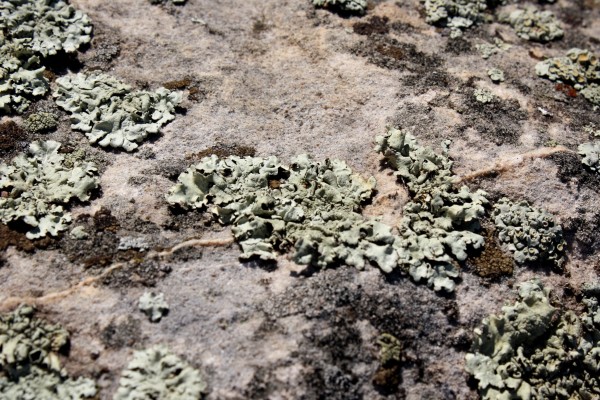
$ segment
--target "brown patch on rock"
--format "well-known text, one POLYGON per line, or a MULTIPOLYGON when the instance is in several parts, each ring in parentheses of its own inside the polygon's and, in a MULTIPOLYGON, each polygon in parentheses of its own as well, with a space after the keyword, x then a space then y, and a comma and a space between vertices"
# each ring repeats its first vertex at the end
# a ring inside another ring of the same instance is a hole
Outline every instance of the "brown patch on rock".
POLYGON ((186 160, 194 161, 198 161, 203 158, 208 156, 215 155, 220 158, 225 158, 230 156, 247 157, 254 157, 257 151, 252 147, 235 144, 218 143, 218 144, 196 153, 186 155, 186 160))
POLYGON ((9 120, 0 124, 0 155, 4 155, 16 149, 20 142, 27 140, 28 136, 24 129, 23 129, 17 124, 13 121, 9 120))
POLYGON ((192 80, 188 78, 183 78, 185 79, 169 81, 164 83, 163 82, 163 87, 170 90, 183 90, 187 88, 192 84, 192 80))
POLYGON ((512 275, 514 267, 514 263, 512 257, 503 252, 496 239, 495 228, 491 223, 484 227, 485 246, 479 255, 471 257, 469 260, 475 274, 482 277, 490 279, 496 279, 502 276, 508 275, 512 275))
POLYGON ((114 320, 110 322, 108 326, 101 331, 101 338, 102 342, 107 348, 120 349, 124 347, 132 347, 141 339, 141 330, 139 320, 127 315, 125 319, 118 322, 114 320))
POLYGON ((112 215, 110 210, 104 207, 102 207, 94 214, 93 219, 97 230, 102 231, 116 232, 120 226, 117 219, 112 215))
POLYGON ((368 36, 376 34, 383 35, 389 33, 389 28, 387 25, 389 21, 389 17, 372 16, 368 22, 358 22, 353 25, 354 34, 355 33, 368 36))

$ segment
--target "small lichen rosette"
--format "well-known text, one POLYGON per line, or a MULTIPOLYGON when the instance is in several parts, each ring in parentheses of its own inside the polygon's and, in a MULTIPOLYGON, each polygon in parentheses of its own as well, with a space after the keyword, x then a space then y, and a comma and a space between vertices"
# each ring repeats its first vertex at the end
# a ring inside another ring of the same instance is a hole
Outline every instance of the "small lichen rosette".
POLYGON ((588 167, 592 171, 599 173, 600 171, 600 141, 596 141, 582 144, 578 146, 578 152, 582 157, 582 163, 588 167))
POLYGON ((367 5, 367 0, 312 0, 313 5, 317 7, 329 8, 330 9, 341 12, 359 14, 365 14, 368 3, 367 5))
POLYGON ((559 39, 563 37, 564 33, 558 21, 552 12, 548 11, 542 11, 533 7, 528 7, 523 9, 517 9, 509 13, 500 16, 500 21, 510 24, 515 30, 518 36, 524 39, 541 42, 547 42, 559 39))
POLYGON ((136 351, 127 367, 122 373, 119 387, 114 397, 115 400, 135 400, 150 399, 173 400, 199 400, 206 389, 206 384, 199 371, 177 356, 171 353, 163 346, 157 346, 143 351, 136 351))
POLYGON ((131 87, 114 77, 103 73, 95 72, 90 74, 82 73, 70 75, 57 79, 57 88, 54 94, 57 104, 71 114, 72 128, 84 132, 91 143, 97 143, 103 147, 123 148, 127 151, 132 151, 151 134, 157 134, 161 127, 175 118, 175 109, 182 99, 181 93, 164 88, 160 88, 153 92, 145 91, 132 91, 131 87))
POLYGON ((62 207, 74 198, 84 201, 89 199, 92 190, 98 187, 99 181, 96 175, 96 168, 93 163, 77 160, 72 160, 63 154, 59 154, 60 143, 53 141, 40 141, 31 143, 28 153, 19 154, 10 164, 0 164, 0 188, 3 194, 0 198, 0 221, 5 224, 15 221, 21 221, 32 227, 26 234, 29 239, 39 238, 48 234, 55 236, 61 231, 66 229, 71 219, 71 215, 62 207))
POLYGON ((450 27, 452 39, 462 35, 462 31, 469 28, 475 24, 485 21, 489 19, 485 12, 488 9, 486 0, 425 0, 424 2, 426 17, 426 22, 433 25, 440 25, 450 27))
POLYGON ((494 205, 493 214, 494 221, 500 241, 509 252, 513 254, 515 261, 521 264, 526 262, 547 261, 558 267, 562 267, 564 260, 564 251, 566 243, 563 237, 561 226, 555 222, 554 216, 542 209, 536 209, 532 207, 525 201, 515 203, 506 198, 502 198, 494 205))
POLYGON ((510 399, 522 400, 531 399, 545 399, 552 400, 597 398, 600 394, 600 382, 598 378, 600 370, 600 315, 598 303, 599 286, 584 288, 582 304, 587 310, 580 315, 568 310, 563 312, 549 304, 549 291, 538 280, 524 282, 519 288, 519 299, 514 305, 503 307, 500 316, 493 315, 483 320, 483 326, 475 330, 475 339, 470 353, 466 354, 466 369, 478 382, 479 390, 483 400, 510 399))

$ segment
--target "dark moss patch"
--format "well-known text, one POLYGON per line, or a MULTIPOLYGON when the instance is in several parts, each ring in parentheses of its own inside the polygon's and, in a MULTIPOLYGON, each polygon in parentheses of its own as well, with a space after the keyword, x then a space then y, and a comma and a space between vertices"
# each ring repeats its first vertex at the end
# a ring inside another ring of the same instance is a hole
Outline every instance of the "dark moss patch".
POLYGON ((85 64, 87 69, 92 70, 100 70, 107 71, 112 67, 114 60, 121 54, 121 46, 117 36, 111 33, 106 32, 102 29, 95 28, 94 37, 93 37, 90 50, 85 55, 85 64))
POLYGON ((163 83, 163 87, 170 90, 183 90, 188 88, 194 82, 189 78, 185 78, 178 80, 174 80, 163 83))
POLYGON ((366 58, 369 62, 386 69, 401 69, 428 75, 431 70, 438 68, 443 65, 442 58, 419 51, 414 44, 403 43, 389 37, 376 35, 377 36, 370 36, 361 42, 350 51, 355 54, 366 58))
POLYGON ((93 219, 94 225, 97 231, 101 231, 116 232, 120 227, 118 220, 113 216, 111 211, 104 207, 102 207, 94 214, 93 219))
POLYGON ((144 259, 142 254, 138 253, 139 258, 130 258, 128 263, 121 268, 115 269, 102 280, 102 283, 110 287, 119 288, 135 287, 139 286, 148 287, 153 287, 171 272, 171 266, 165 263, 152 259, 144 259))
POLYGON ((512 257, 504 252, 501 248, 497 240, 494 225, 490 222, 485 225, 482 234, 485 239, 485 246, 480 252, 469 257, 467 264, 472 270, 478 276, 492 280, 505 276, 512 275, 514 268, 514 263, 512 257))
POLYGON ((467 54, 472 52, 473 48, 471 42, 462 37, 458 37, 460 38, 448 39, 445 48, 445 52, 455 55, 467 54))
POLYGON ((364 22, 357 22, 353 24, 353 31, 358 34, 367 36, 374 35, 386 35, 389 31, 388 23, 390 19, 386 17, 372 16, 368 21, 364 22))
POLYGON ((11 120, 0 123, 0 156, 4 156, 13 152, 14 151, 22 151, 26 146, 26 141, 28 140, 28 136, 25 130, 19 125, 11 120))
POLYGON ((253 147, 235 144, 227 143, 219 143, 199 152, 187 155, 186 156, 186 160, 196 162, 200 160, 205 157, 215 155, 220 158, 224 158, 232 156, 245 157, 253 157, 256 155, 256 151, 253 147))
POLYGON ((132 347, 138 343, 141 337, 140 321, 128 315, 125 319, 118 322, 114 320, 110 322, 108 326, 101 331, 100 337, 102 342, 106 347, 114 349, 120 349, 124 347, 132 347))
POLYGON ((575 179, 577 183, 578 187, 584 187, 592 189, 596 193, 600 191, 600 175, 587 169, 581 161, 581 157, 573 153, 560 152, 551 155, 547 158, 553 162, 558 166, 557 175, 561 182, 568 183, 575 179))

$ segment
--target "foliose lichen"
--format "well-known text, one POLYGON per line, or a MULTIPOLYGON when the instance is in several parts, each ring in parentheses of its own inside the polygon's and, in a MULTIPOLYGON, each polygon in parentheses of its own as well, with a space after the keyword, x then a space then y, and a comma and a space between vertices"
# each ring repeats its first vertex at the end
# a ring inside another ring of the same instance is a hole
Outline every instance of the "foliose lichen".
POLYGON ((564 252, 566 245, 560 225, 556 223, 554 217, 544 210, 531 207, 526 201, 515 203, 506 198, 502 198, 494 204, 493 217, 500 241, 518 263, 522 264, 526 262, 547 261, 560 268, 564 261, 564 252))
POLYGON ((430 24, 449 27, 451 31, 450 37, 454 38, 462 36, 462 31, 476 24, 489 20, 491 18, 486 13, 488 6, 486 0, 425 0, 425 4, 426 22, 430 24))
POLYGON ((578 146, 578 153, 583 157, 581 162, 591 170, 595 172, 600 172, 600 141, 590 142, 582 144, 578 146))
POLYGON ((480 227, 480 218, 484 216, 488 202, 483 191, 472 192, 465 186, 456 189, 453 183, 452 162, 447 155, 448 142, 442 154, 437 154, 431 149, 419 145, 415 137, 409 131, 391 128, 386 135, 378 137, 376 150, 384 156, 388 165, 396 170, 395 175, 407 185, 412 199, 404 208, 403 217, 398 228, 400 238, 394 243, 399 255, 398 263, 404 267, 415 281, 424 281, 438 290, 453 291, 455 284, 453 279, 459 276, 455 261, 464 261, 467 257, 467 249, 472 248, 477 249, 484 245, 484 238, 476 232, 480 227))
POLYGON ((127 151, 131 151, 137 148, 139 143, 145 140, 148 135, 157 133, 162 126, 174 119, 175 108, 182 100, 182 92, 173 92, 164 88, 160 88, 153 92, 145 91, 133 91, 131 87, 114 77, 100 72, 71 74, 57 79, 57 89, 53 94, 58 105, 71 114, 72 128, 84 132, 91 143, 97 143, 103 147, 123 148, 127 151))
POLYGON ((547 42, 559 39, 563 37, 564 33, 558 21, 552 12, 548 11, 542 11, 534 7, 528 7, 524 9, 517 9, 509 13, 500 15, 499 20, 509 24, 514 28, 518 36, 524 39, 541 42, 547 42))
POLYGON ((159 322, 169 311, 169 307, 168 303, 164 300, 164 294, 162 293, 157 294, 152 292, 145 292, 139 299, 138 303, 138 307, 143 313, 147 315, 151 322, 159 322))
POLYGON ((32 307, 26 305, 20 307, 12 313, 0 316, 0 368, 2 372, 0 376, 0 397, 7 399, 36 399, 53 400, 93 398, 97 392, 96 385, 92 380, 81 377, 75 380, 68 377, 65 370, 61 368, 58 355, 65 350, 69 340, 69 333, 59 325, 50 324, 34 317, 35 311, 32 307))
POLYGON ((482 59, 489 59, 492 55, 497 54, 501 52, 509 50, 512 46, 510 44, 506 43, 500 39, 496 38, 494 40, 494 44, 487 43, 477 44, 476 49, 480 52, 482 59))
POLYGON ((63 209, 62 204, 67 204, 72 199, 76 198, 82 201, 88 200, 92 190, 98 187, 99 182, 94 164, 89 162, 73 161, 67 164, 67 157, 63 154, 59 153, 60 143, 53 141, 40 141, 31 143, 28 153, 23 153, 14 158, 11 164, 0 164, 0 189, 4 190, 5 195, 0 198, 0 221, 5 224, 19 220, 32 227, 26 236, 30 239, 38 238, 49 234, 54 236, 66 228, 71 219, 70 213, 63 209))
POLYGON ((497 68, 492 68, 487 71, 488 75, 492 81, 492 82, 497 83, 503 82, 505 80, 504 73, 503 71, 497 68))
POLYGON ((482 88, 477 88, 479 89, 475 89, 473 94, 476 100, 481 103, 486 104, 492 102, 496 97, 492 92, 486 89, 482 88))
POLYGON ((43 96, 49 90, 49 83, 43 75, 44 71, 41 59, 61 52, 74 53, 81 45, 89 42, 92 28, 89 18, 63 1, 33 0, 7 0, 0 2, 0 49, 0 111, 7 113, 21 113, 25 111, 33 98, 43 96))
POLYGON ((550 304, 549 291, 538 280, 522 283, 519 288, 519 299, 514 305, 503 307, 500 316, 493 315, 483 320, 483 328, 474 330, 476 336, 471 351, 466 357, 466 370, 476 379, 483 400, 508 399, 578 399, 597 398, 600 394, 599 364, 600 344, 600 311, 598 297, 600 290, 598 286, 589 287, 583 290, 586 311, 579 316, 570 310, 562 312, 550 304))
POLYGON ((157 346, 146 350, 135 352, 131 361, 122 373, 119 387, 114 397, 115 400, 134 400, 151 399, 174 400, 199 400, 206 389, 206 384, 200 373, 186 362, 177 356, 172 354, 164 346, 157 346))
POLYGON ((362 15, 366 12, 367 4, 367 0, 312 0, 313 5, 317 7, 327 8, 338 12, 356 14, 362 15))
POLYGON ((61 0, 5 0, 0 3, 0 28, 5 34, 5 39, 17 45, 21 49, 26 50, 44 57, 56 54, 61 51, 69 53, 74 52, 83 44, 90 42, 91 38, 92 25, 88 16, 74 8, 66 2, 61 0))
POLYGON ((565 57, 560 57, 550 58, 539 63, 535 67, 537 75, 553 81, 559 82, 571 85, 583 95, 587 100, 596 105, 600 105, 600 63, 595 55, 588 50, 573 48, 568 51, 565 57))
POLYGON ((58 125, 58 121, 56 115, 48 112, 40 112, 38 113, 34 113, 30 115, 25 119, 24 124, 25 128, 30 132, 35 134, 39 133, 43 133, 55 129, 58 125))

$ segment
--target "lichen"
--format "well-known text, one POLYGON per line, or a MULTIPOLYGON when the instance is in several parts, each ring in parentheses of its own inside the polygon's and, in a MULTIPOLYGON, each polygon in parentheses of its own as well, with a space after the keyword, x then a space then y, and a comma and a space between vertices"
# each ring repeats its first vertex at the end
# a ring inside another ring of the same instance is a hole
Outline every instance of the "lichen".
POLYGON ((15 221, 21 221, 30 226, 27 236, 30 240, 50 234, 54 236, 66 228, 71 219, 70 213, 63 208, 62 204, 67 204, 72 199, 76 198, 82 201, 88 200, 92 190, 98 187, 99 181, 96 176, 96 168, 91 162, 75 161, 67 167, 66 162, 66 155, 59 153, 60 143, 53 141, 40 141, 31 143, 28 153, 19 154, 10 164, 0 164, 0 189, 5 190, 6 196, 0 197, 0 221, 5 224, 15 221))
POLYGON ((566 245, 562 232, 561 226, 555 222, 554 217, 543 209, 536 209, 532 207, 525 201, 515 203, 506 198, 502 198, 494 204, 493 215, 500 242, 513 256, 516 262, 520 263, 541 261, 549 262, 560 268, 564 261, 564 252, 566 245))
POLYGON ((481 103, 486 104, 491 102, 496 98, 491 91, 488 90, 483 88, 479 88, 474 90, 473 94, 476 100, 481 103))
POLYGON ((462 31, 476 24, 489 20, 489 16, 485 13, 488 8, 486 0, 425 0, 426 23, 441 26, 448 26, 451 30, 451 37, 454 38, 462 36, 462 31))
POLYGON ((90 19, 83 13, 77 10, 64 1, 32 0, 5 0, 0 3, 0 28, 4 31, 6 39, 17 45, 20 49, 27 50, 45 57, 56 54, 61 51, 69 53, 75 52, 83 44, 90 42, 92 28, 90 19))
POLYGON ((582 144, 578 146, 578 152, 582 157, 582 163, 588 167, 592 171, 596 172, 600 172, 600 141, 590 142, 582 144))
POLYGON ((476 49, 480 52, 482 59, 489 59, 492 55, 497 54, 501 52, 509 50, 512 46, 497 38, 494 39, 494 45, 486 42, 481 44, 476 44, 476 49))
POLYGON ((50 324, 34 317, 35 311, 32 307, 24 305, 11 313, 0 316, 0 368, 3 373, 0 377, 0 397, 8 399, 44 399, 53 400, 93 398, 97 391, 94 381, 81 377, 75 380, 68 377, 65 370, 60 367, 59 354, 65 350, 69 341, 69 333, 59 325, 50 324))
POLYGON ((504 73, 503 71, 497 68, 492 68, 487 71, 488 75, 492 81, 492 82, 497 83, 503 82, 505 80, 504 73))
POLYGON ((542 42, 547 42, 559 39, 563 37, 564 33, 558 21, 552 12, 548 11, 542 11, 534 7, 528 7, 524 9, 517 9, 509 13, 500 15, 499 20, 509 24, 514 28, 518 36, 527 40, 542 42))
POLYGON ((164 294, 162 293, 157 294, 152 292, 145 292, 139 299, 138 303, 138 307, 143 313, 147 315, 151 322, 158 322, 167 314, 169 310, 169 306, 164 298, 164 294))
POLYGON ((71 114, 72 128, 84 132, 91 143, 97 143, 103 147, 123 148, 127 151, 131 151, 137 148, 139 143, 145 140, 148 135, 157 133, 162 126, 174 119, 175 108, 182 100, 181 92, 173 92, 164 88, 160 88, 153 92, 145 91, 133 91, 131 87, 112 76, 98 72, 66 75, 56 80, 57 89, 53 94, 58 105, 71 114))
POLYGON ((327 8, 338 12, 362 15, 366 12, 367 4, 367 0, 312 0, 313 5, 317 7, 327 8))
POLYGON ((587 100, 596 105, 600 105, 600 63, 595 55, 588 50, 573 48, 568 51, 565 57, 560 57, 550 58, 539 63, 535 67, 537 75, 553 81, 571 85, 583 95, 587 100))
POLYGON ((34 134, 43 133, 52 130, 56 129, 58 122, 56 115, 48 112, 40 112, 36 113, 30 114, 24 122, 25 129, 34 134))
POLYGON ((396 170, 395 175, 408 186, 412 200, 403 208, 403 216, 398 228, 400 237, 395 244, 399 254, 399 262, 417 282, 423 280, 436 290, 453 291, 455 284, 453 280, 459 275, 455 262, 466 260, 468 248, 477 249, 484 245, 484 238, 477 233, 480 219, 485 213, 485 207, 488 203, 484 191, 471 192, 466 186, 456 189, 453 184, 452 162, 447 155, 447 146, 442 154, 437 154, 431 149, 419 145, 415 137, 407 131, 391 128, 386 136, 377 137, 376 150, 384 156, 388 165, 396 170))
POLYGON ((500 316, 493 315, 483 320, 483 328, 475 330, 475 338, 471 351, 466 357, 466 370, 476 379, 483 400, 503 399, 549 399, 597 398, 600 394, 600 382, 598 378, 600 346, 600 310, 597 296, 599 291, 597 286, 584 289, 583 303, 587 310, 579 316, 571 311, 561 311, 551 305, 549 299, 549 291, 538 280, 522 283, 519 288, 519 299, 514 305, 503 307, 500 316))
POLYGON ((127 367, 122 373, 119 387, 114 397, 115 400, 134 400, 151 399, 174 400, 199 400, 206 389, 206 383, 199 372, 177 356, 172 354, 163 346, 157 346, 143 351, 136 351, 127 367))

